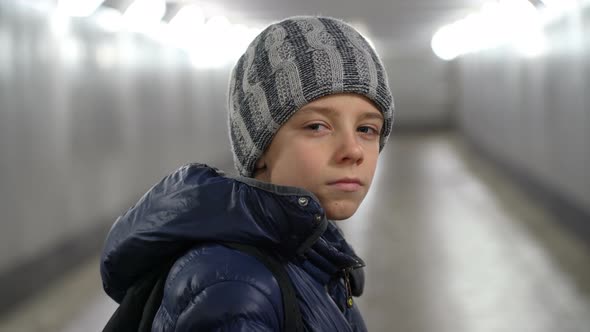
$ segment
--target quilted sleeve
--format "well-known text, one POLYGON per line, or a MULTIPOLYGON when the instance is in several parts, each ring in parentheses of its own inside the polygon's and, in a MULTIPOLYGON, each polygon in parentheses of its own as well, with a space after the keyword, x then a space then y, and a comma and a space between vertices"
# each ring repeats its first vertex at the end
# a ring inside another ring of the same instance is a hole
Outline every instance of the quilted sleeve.
POLYGON ((178 317, 174 331, 236 331, 277 331, 281 330, 276 311, 270 300, 260 291, 249 283, 238 281, 222 281, 209 286, 196 295, 178 317))

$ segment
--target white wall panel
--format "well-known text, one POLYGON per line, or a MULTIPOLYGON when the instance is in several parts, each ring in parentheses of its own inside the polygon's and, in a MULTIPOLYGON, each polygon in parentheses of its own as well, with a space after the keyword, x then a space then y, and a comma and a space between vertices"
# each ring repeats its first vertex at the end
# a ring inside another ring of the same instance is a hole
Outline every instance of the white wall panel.
POLYGON ((588 13, 572 17, 547 28, 548 52, 536 58, 525 58, 507 49, 498 49, 467 56, 458 60, 458 121, 465 132, 497 157, 532 176, 535 180, 545 185, 577 205, 590 210, 590 178, 588 174, 588 163, 590 159, 590 106, 588 94, 590 87, 590 72, 588 68, 590 49, 587 41, 582 37, 590 24, 588 13))

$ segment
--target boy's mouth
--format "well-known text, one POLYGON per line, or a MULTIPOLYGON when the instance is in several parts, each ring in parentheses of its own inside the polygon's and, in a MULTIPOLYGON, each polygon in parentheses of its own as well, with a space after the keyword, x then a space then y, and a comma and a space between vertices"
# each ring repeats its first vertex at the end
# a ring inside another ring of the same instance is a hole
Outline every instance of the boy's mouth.
POLYGON ((360 190, 363 184, 362 183, 358 178, 343 178, 335 181, 329 182, 328 185, 339 190, 350 192, 354 192, 360 190))

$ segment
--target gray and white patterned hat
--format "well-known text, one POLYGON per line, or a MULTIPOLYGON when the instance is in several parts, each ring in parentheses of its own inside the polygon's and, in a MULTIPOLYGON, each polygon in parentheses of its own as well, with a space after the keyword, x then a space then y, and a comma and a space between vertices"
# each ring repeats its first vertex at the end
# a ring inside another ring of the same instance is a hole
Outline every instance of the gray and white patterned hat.
POLYGON ((268 146, 279 128, 298 110, 307 103, 324 96, 339 93, 357 93, 370 99, 382 113, 385 121, 380 138, 380 150, 382 149, 391 131, 393 120, 393 99, 390 91, 386 72, 382 63, 375 51, 361 34, 345 22, 329 17, 301 16, 288 18, 270 25, 253 40, 244 54, 240 57, 232 71, 229 88, 229 130, 235 166, 241 176, 252 177, 256 162, 268 146))

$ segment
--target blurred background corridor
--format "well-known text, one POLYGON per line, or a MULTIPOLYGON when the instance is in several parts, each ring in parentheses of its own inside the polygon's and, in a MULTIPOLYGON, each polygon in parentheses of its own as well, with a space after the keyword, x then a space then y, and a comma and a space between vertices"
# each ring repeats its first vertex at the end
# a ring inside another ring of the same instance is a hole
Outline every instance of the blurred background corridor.
POLYGON ((385 62, 396 106, 393 133, 382 154, 371 191, 354 217, 339 224, 367 266, 365 294, 357 300, 370 331, 441 332, 590 332, 590 31, 590 0, 370 0, 362 1, 340 0, 246 0, 0 0, 0 331, 100 331, 118 305, 103 293, 98 262, 104 239, 114 220, 165 175, 187 162, 202 162, 234 174, 227 128, 226 97, 230 68, 258 31, 271 22, 293 15, 319 14, 343 18, 368 37, 385 62))

